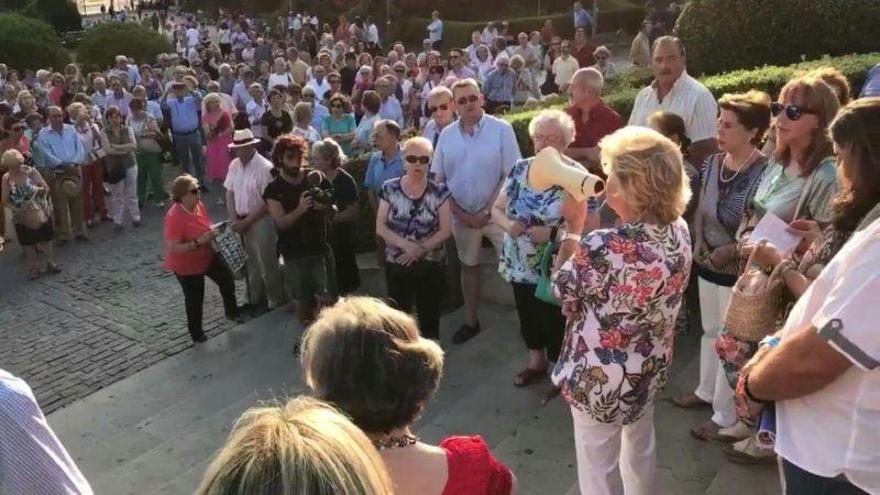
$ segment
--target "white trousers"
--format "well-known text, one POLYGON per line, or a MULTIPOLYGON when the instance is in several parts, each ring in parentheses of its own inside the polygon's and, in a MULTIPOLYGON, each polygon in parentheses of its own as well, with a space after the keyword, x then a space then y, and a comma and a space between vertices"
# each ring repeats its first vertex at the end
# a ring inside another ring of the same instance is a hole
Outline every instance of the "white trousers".
POLYGON ((571 407, 573 421, 580 493, 584 495, 655 495, 659 493, 656 462, 654 419, 654 405, 647 407, 642 417, 634 423, 624 426, 599 423, 588 414, 571 407))
POLYGON ((118 225, 123 225, 125 220, 126 212, 130 216, 132 221, 140 221, 141 218, 139 209, 137 193, 137 187, 138 167, 137 165, 127 168, 125 178, 116 183, 111 185, 111 213, 114 223, 118 225))
POLYGON ((716 424, 725 427, 732 426, 736 421, 734 393, 728 382, 720 360, 715 349, 715 344, 723 325, 724 316, 731 297, 732 288, 718 285, 698 277, 699 296, 703 331, 700 349, 700 371, 699 384, 695 392, 698 397, 705 401, 712 403, 713 409, 712 421, 716 424))
POLYGON ((248 302, 252 304, 261 304, 265 302, 271 310, 284 304, 285 300, 284 289, 277 250, 277 230, 268 213, 249 227, 251 228, 244 232, 243 241, 247 257, 247 294, 248 302))

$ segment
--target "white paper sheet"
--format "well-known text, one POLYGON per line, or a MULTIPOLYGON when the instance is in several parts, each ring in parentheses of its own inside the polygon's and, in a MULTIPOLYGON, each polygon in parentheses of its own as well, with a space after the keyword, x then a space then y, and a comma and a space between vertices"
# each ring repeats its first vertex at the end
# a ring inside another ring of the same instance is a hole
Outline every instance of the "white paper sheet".
POLYGON ((787 224, 777 216, 772 213, 767 212, 758 223, 749 237, 749 243, 756 243, 762 240, 766 240, 774 245, 783 256, 787 256, 791 254, 798 245, 802 236, 789 232, 787 224))

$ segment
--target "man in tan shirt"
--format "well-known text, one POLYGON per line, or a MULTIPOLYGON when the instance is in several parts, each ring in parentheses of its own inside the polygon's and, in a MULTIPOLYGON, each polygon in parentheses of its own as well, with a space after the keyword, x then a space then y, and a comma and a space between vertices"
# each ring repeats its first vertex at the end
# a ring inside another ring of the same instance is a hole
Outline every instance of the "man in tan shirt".
POLYGON ((287 49, 287 67, 294 81, 302 87, 304 87, 307 81, 307 74, 309 67, 305 62, 298 57, 298 48, 292 47, 287 49))

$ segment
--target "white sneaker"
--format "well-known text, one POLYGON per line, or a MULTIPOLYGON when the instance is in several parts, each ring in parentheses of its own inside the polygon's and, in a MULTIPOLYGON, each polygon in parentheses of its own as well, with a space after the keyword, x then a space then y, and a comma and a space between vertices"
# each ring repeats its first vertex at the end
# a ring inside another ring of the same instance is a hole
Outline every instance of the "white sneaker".
POLYGON ((753 435, 753 430, 741 421, 737 420, 735 424, 730 427, 721 428, 718 432, 718 436, 723 438, 719 439, 731 443, 746 439, 753 435))
POLYGON ((726 447, 722 450, 725 456, 729 461, 739 464, 749 465, 766 464, 776 464, 776 455, 773 449, 759 447, 753 435, 749 437, 726 447))

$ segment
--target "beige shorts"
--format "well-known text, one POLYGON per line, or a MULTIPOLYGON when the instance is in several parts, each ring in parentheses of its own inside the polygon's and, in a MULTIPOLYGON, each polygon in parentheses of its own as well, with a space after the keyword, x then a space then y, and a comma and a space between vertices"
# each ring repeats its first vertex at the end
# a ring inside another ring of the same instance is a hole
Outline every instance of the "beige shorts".
POLYGON ((453 217, 451 226, 457 249, 459 259, 462 265, 471 267, 479 265, 479 254, 483 237, 488 238, 495 248, 496 253, 496 257, 500 257, 504 232, 499 225, 492 222, 479 229, 470 228, 460 223, 453 217))

